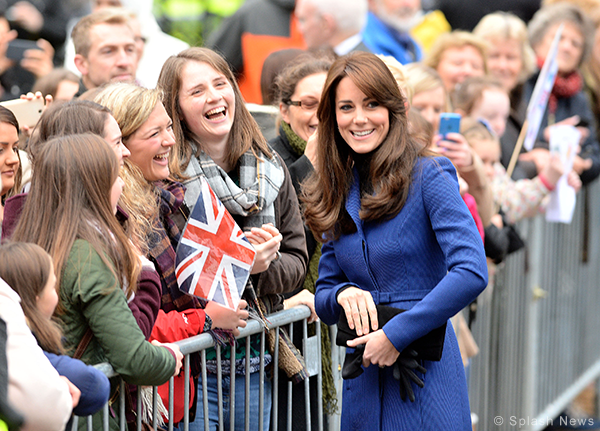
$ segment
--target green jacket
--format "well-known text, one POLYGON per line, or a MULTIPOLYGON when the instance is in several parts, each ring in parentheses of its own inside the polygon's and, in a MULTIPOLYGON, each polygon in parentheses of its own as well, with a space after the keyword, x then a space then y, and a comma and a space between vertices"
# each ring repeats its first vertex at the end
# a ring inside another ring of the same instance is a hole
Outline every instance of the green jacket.
POLYGON ((175 358, 168 349, 150 344, 145 338, 128 306, 126 298, 120 283, 116 283, 114 275, 87 241, 75 240, 62 274, 60 288, 60 306, 63 312, 59 315, 66 339, 65 346, 70 355, 74 354, 81 339, 90 327, 94 335, 81 359, 86 363, 93 365, 103 362, 109 362, 114 370, 122 376, 127 383, 139 385, 160 385, 168 381, 175 371, 175 358))

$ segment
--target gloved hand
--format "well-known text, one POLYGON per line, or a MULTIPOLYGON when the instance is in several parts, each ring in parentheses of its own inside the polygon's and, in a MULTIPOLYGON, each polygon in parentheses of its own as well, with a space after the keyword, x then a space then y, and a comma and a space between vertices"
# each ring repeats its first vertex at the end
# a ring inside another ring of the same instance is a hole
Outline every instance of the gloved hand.
POLYGON ((400 382, 399 383, 401 400, 406 401, 407 395, 411 402, 415 402, 415 397, 411 382, 414 382, 418 387, 423 388, 425 383, 415 374, 415 371, 426 374, 427 370, 418 362, 418 356, 417 352, 411 349, 404 349, 393 366, 393 377, 400 382))

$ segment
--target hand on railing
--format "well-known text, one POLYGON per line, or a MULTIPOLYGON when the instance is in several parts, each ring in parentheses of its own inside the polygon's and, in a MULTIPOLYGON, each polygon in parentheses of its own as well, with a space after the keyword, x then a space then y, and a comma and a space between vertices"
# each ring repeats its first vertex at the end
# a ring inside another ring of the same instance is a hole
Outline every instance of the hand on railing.
POLYGON ((235 337, 240 334, 238 328, 245 328, 247 323, 246 320, 249 315, 248 311, 246 310, 248 303, 242 299, 239 304, 237 310, 232 310, 213 301, 209 301, 206 306, 205 309, 206 314, 212 319, 213 327, 224 329, 232 330, 235 337))
POLYGON ((288 299, 284 300, 284 309, 288 309, 294 307, 298 305, 304 305, 308 306, 311 311, 311 315, 309 319, 308 318, 308 323, 312 323, 318 320, 318 317, 315 310, 314 301, 314 294, 307 290, 308 289, 303 289, 302 291, 288 299))
POLYGON ((173 343, 162 343, 156 340, 154 340, 150 343, 156 346, 161 346, 171 350, 174 354, 176 359, 176 367, 173 375, 176 376, 178 375, 182 366, 183 356, 178 345, 173 343))
POLYGON ((81 393, 81 392, 68 378, 64 376, 60 376, 60 378, 64 380, 67 384, 72 398, 72 407, 75 408, 78 404, 80 399, 81 393))

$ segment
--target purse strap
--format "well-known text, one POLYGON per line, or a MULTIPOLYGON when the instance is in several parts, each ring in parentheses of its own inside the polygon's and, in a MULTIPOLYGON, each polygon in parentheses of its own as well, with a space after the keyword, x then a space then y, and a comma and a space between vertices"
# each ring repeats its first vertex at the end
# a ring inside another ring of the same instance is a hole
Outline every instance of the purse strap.
POLYGON ((93 338, 93 333, 91 329, 92 328, 88 328, 82 339, 81 339, 73 356, 74 359, 81 359, 92 338, 93 338))

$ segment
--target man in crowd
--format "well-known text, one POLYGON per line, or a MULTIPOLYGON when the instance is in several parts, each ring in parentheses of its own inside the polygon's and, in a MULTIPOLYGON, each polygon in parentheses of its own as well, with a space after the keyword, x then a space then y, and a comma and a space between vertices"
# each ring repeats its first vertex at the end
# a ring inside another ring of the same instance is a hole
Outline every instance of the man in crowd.
POLYGON ((120 81, 131 82, 135 80, 139 58, 136 46, 134 32, 130 24, 130 17, 127 12, 113 9, 105 9, 98 12, 93 13, 81 19, 73 29, 72 36, 76 54, 74 59, 75 65, 81 74, 80 89, 76 96, 78 96, 87 90, 98 87, 108 82, 120 81))
POLYGON ((361 32, 366 23, 368 7, 367 0, 354 0, 350 3, 346 0, 298 0, 296 6, 296 12, 299 22, 299 28, 302 33, 308 49, 331 48, 339 55, 344 55, 352 51, 369 51, 362 40, 361 32))
POLYGON ((422 16, 421 4, 420 0, 369 0, 369 9, 367 25, 363 33, 363 39, 366 46, 374 53, 392 56, 403 64, 420 61, 423 55, 421 48, 411 36, 409 32, 420 20, 422 16))

